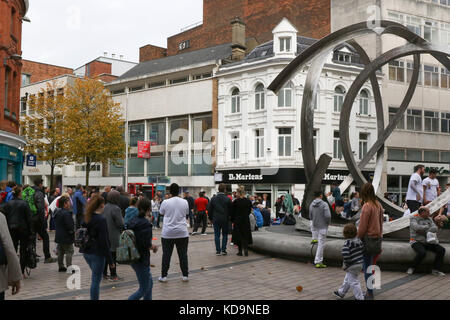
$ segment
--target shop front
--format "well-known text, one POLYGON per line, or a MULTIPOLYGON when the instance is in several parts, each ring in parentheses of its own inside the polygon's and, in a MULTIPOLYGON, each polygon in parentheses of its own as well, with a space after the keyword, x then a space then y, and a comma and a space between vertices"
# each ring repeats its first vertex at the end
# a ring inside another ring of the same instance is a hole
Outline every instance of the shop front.
POLYGON ((22 181, 23 156, 22 151, 18 149, 4 144, 0 144, 0 180, 13 181, 21 185, 22 181))

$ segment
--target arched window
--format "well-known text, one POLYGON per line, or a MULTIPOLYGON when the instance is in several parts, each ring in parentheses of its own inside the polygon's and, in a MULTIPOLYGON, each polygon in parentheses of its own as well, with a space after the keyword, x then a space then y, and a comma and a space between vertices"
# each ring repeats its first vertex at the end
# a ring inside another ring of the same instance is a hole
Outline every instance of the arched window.
POLYGON ((360 94, 360 114, 363 115, 368 115, 369 113, 369 95, 367 91, 368 90, 362 90, 360 94))
POLYGON ((231 113, 240 113, 240 93, 239 89, 235 88, 232 92, 232 98, 231 109, 231 113))
POLYGON ((282 108, 283 107, 292 107, 292 83, 288 83, 285 87, 280 90, 278 96, 278 107, 282 108))
POLYGON ((334 101, 334 112, 341 112, 342 106, 344 101, 345 93, 345 89, 340 86, 339 86, 335 88, 334 101))
POLYGON ((265 108, 265 98, 264 85, 260 83, 260 84, 257 85, 255 89, 255 110, 264 110, 265 108))

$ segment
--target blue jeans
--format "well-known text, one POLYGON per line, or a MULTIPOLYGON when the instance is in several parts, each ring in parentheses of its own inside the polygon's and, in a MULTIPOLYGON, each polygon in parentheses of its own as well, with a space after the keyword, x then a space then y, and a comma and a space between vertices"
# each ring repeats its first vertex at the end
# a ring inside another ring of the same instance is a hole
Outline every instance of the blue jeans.
POLYGON ((369 255, 365 253, 364 255, 363 268, 364 275, 367 291, 367 292, 369 295, 373 295, 373 290, 367 288, 368 280, 372 275, 372 273, 367 273, 367 268, 375 263, 373 263, 375 256, 373 255, 369 255))
POLYGON ((153 281, 150 270, 150 265, 143 263, 139 263, 133 264, 131 266, 135 272, 139 283, 139 289, 135 293, 130 296, 128 300, 139 300, 143 297, 143 300, 152 300, 152 295, 153 281))
POLYGON ((213 224, 214 228, 215 238, 216 252, 218 253, 222 252, 226 252, 228 237, 228 222, 222 222, 220 223, 215 223, 213 224), (222 232, 222 247, 221 249, 220 242, 220 236, 222 232))
POLYGON ((100 285, 104 268, 106 261, 106 257, 90 254, 84 254, 84 257, 90 268, 92 272, 91 284, 90 293, 91 300, 99 300, 100 289, 100 285))
POLYGON ((5 300, 5 292, 1 292, 0 295, 0 301, 5 300))
POLYGON ((157 212, 152 212, 153 220, 153 226, 156 226, 154 227, 158 226, 159 228, 159 222, 158 220, 159 212, 155 211, 157 212))

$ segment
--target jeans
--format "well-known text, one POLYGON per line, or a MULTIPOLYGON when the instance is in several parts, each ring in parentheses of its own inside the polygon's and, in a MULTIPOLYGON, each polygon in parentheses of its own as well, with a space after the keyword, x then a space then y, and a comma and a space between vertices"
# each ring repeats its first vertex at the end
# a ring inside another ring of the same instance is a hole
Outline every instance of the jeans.
POLYGON ((58 244, 57 249, 58 261, 58 265, 60 269, 64 268, 64 255, 66 259, 66 264, 67 268, 71 266, 72 264, 72 259, 74 252, 74 248, 73 244, 58 244))
POLYGON ((152 300, 152 295, 153 281, 150 270, 150 266, 145 263, 137 263, 131 265, 136 274, 139 284, 139 289, 135 293, 130 296, 128 300, 139 300, 143 297, 143 300, 152 300))
POLYGON ((312 227, 311 228, 313 240, 318 240, 318 247, 317 247, 315 259, 314 264, 318 264, 323 263, 323 253, 327 235, 327 229, 316 229, 312 227))
POLYGON ((192 210, 190 210, 189 213, 188 217, 189 221, 191 227, 194 227, 194 218, 193 218, 194 216, 192 210))
POLYGON ((37 221, 33 223, 33 228, 35 233, 36 233, 42 238, 43 242, 43 250, 45 258, 45 259, 49 259, 51 258, 50 249, 50 243, 49 236, 47 232, 47 227, 46 222, 47 221, 43 220, 41 221, 37 221))
POLYGON ((153 225, 154 227, 158 227, 159 229, 159 214, 156 210, 155 212, 152 212, 153 220, 153 225))
POLYGON ((0 301, 1 301, 5 300, 5 292, 0 292, 0 301))
POLYGON ((26 258, 27 246, 30 240, 29 241, 29 236, 27 236, 19 231, 15 230, 11 230, 11 238, 12 238, 15 250, 17 252, 20 245, 20 263, 22 275, 24 273, 26 264, 26 258))
POLYGON ((188 267, 188 257, 187 253, 188 249, 189 238, 167 239, 161 238, 163 254, 162 257, 162 277, 167 277, 170 266, 170 262, 174 247, 176 246, 179 259, 180 265, 181 270, 184 277, 188 277, 189 272, 188 267))
POLYGON ((367 270, 371 265, 375 265, 375 260, 376 256, 364 253, 363 260, 363 269, 365 280, 367 291, 367 292, 369 295, 373 295, 373 289, 371 289, 367 288, 368 283, 368 279, 374 274, 372 273, 368 273, 367 270))
POLYGON ((202 211, 198 212, 195 218, 195 224, 193 232, 197 232, 201 224, 202 226, 202 234, 204 234, 206 233, 207 225, 207 215, 205 211, 202 211))
POLYGON ((216 252, 218 253, 222 252, 226 252, 226 250, 228 239, 228 231, 229 225, 228 227, 228 222, 218 222, 220 223, 215 222, 214 224, 213 222, 215 237, 216 252), (222 247, 221 249, 220 236, 222 232, 222 247))
POLYGON ((345 275, 344 281, 342 285, 339 289, 338 292, 341 296, 345 296, 349 289, 352 289, 354 295, 357 301, 358 300, 364 300, 364 296, 362 292, 361 286, 359 280, 358 274, 353 273, 349 272, 346 272, 346 277, 345 275))
POLYGON ((431 251, 435 253, 435 258, 434 262, 433 269, 441 271, 446 250, 438 244, 431 244, 427 243, 415 242, 412 247, 416 253, 416 256, 412 268, 416 269, 424 259, 426 255, 426 251, 431 251))
POLYGON ((91 254, 84 254, 84 257, 92 272, 91 284, 90 293, 91 300, 99 300, 100 289, 100 285, 102 278, 102 274, 104 267, 106 263, 106 258, 102 256, 99 256, 91 254))

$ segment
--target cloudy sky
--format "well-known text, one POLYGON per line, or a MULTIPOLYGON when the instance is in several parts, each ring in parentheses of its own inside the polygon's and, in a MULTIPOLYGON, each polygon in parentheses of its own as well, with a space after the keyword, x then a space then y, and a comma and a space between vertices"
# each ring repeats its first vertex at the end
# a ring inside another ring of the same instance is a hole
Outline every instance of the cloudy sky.
POLYGON ((202 20, 202 12, 203 0, 167 0, 161 1, 149 0, 30 0, 30 8, 27 14, 32 23, 23 22, 23 28, 22 47, 24 59, 31 60, 74 68, 78 67, 92 60, 106 52, 124 56, 124 60, 139 61, 139 47, 150 44, 166 47, 167 37, 179 33, 181 28, 191 25, 202 20))

